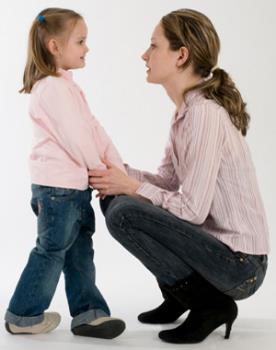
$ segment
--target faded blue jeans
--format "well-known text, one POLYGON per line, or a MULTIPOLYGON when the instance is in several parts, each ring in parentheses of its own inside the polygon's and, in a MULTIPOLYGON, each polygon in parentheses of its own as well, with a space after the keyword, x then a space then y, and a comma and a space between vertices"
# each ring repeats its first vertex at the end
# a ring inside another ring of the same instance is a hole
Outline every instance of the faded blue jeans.
POLYGON ((118 196, 114 198, 108 197, 101 202, 101 208, 105 216, 107 226, 111 235, 133 255, 143 263, 148 270, 152 272, 160 284, 172 285, 179 280, 187 278, 191 273, 196 272, 201 275, 219 290, 237 300, 246 298, 255 293, 262 283, 267 269, 267 255, 252 255, 241 252, 234 252, 227 246, 208 233, 204 231, 198 226, 178 218, 164 209, 128 196, 118 196))
POLYGON ((37 229, 38 233, 35 247, 31 251, 28 262, 21 276, 11 300, 5 316, 6 321, 22 327, 38 324, 43 320, 43 313, 49 306, 54 294, 62 271, 64 272, 66 292, 70 313, 73 318, 71 326, 73 328, 81 324, 89 322, 101 316, 110 316, 110 311, 106 302, 95 284, 95 267, 93 261, 94 252, 92 242, 92 236, 95 230, 95 218, 93 209, 90 204, 91 198, 91 188, 84 191, 35 185, 33 183, 31 205, 33 210, 37 217, 37 229))

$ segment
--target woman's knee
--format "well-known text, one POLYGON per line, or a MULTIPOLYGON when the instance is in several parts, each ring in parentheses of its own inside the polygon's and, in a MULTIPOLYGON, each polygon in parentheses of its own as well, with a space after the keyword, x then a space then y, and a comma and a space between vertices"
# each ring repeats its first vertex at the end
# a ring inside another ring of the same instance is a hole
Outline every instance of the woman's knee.
POLYGON ((127 210, 129 200, 128 200, 127 196, 120 196, 116 197, 110 202, 105 214, 105 218, 108 228, 111 227, 115 226, 116 227, 120 226, 121 217, 122 217, 127 210))
POLYGON ((114 198, 110 204, 107 211, 105 216, 106 224, 109 230, 112 235, 117 234, 121 231, 123 225, 122 224, 126 219, 130 217, 133 212, 141 211, 142 206, 140 202, 132 197, 126 196, 119 196, 114 198))

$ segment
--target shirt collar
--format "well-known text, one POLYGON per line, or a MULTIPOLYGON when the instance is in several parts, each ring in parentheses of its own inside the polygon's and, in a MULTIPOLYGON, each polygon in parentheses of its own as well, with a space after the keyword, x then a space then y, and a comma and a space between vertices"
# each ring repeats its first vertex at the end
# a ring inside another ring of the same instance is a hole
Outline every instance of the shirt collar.
POLYGON ((73 75, 72 71, 68 70, 65 70, 61 68, 60 67, 57 71, 60 75, 61 76, 65 78, 67 80, 72 81, 73 79, 73 75))
POLYGON ((193 90, 188 92, 185 96, 185 101, 184 99, 178 111, 175 111, 172 122, 174 123, 185 116, 186 110, 187 112, 188 107, 190 107, 198 97, 203 96, 202 92, 201 91, 197 89, 198 90, 193 90))

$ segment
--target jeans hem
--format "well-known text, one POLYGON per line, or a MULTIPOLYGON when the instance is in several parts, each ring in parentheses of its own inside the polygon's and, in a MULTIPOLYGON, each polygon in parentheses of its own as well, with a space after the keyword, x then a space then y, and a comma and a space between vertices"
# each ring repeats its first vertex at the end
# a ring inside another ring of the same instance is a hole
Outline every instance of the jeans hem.
POLYGON ((14 314, 8 310, 7 310, 4 318, 6 322, 13 324, 19 327, 24 327, 33 326, 42 322, 44 318, 44 314, 42 314, 35 316, 27 317, 29 316, 19 316, 14 314))
POLYGON ((78 315, 74 317, 71 323, 71 330, 74 328, 83 324, 87 324, 94 320, 99 318, 102 317, 106 317, 110 316, 109 314, 104 311, 100 309, 91 309, 78 315))

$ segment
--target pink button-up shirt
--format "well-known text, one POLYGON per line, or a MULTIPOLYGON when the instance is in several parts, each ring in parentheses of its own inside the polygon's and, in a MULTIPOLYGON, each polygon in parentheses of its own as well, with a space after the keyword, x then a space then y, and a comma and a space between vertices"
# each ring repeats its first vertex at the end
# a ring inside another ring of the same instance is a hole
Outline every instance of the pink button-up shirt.
POLYGON ((136 192, 140 195, 149 199, 155 205, 164 208, 179 218, 198 225, 234 250, 252 254, 266 254, 269 250, 269 238, 265 212, 258 187, 254 168, 248 147, 245 139, 232 123, 226 110, 212 100, 208 100, 199 91, 193 91, 187 94, 186 101, 172 119, 170 134, 164 157, 157 174, 137 170, 127 166, 127 173, 143 183, 136 192))
POLYGON ((29 109, 30 115, 33 125, 34 137, 33 146, 29 161, 32 183, 48 186, 78 189, 81 190, 88 188, 88 169, 105 169, 105 165, 101 162, 101 158, 105 157, 119 168, 125 172, 125 169, 120 156, 103 128, 91 113, 84 95, 82 91, 72 79, 72 72, 59 69, 60 77, 55 77, 49 76, 37 82, 32 89, 29 109))

